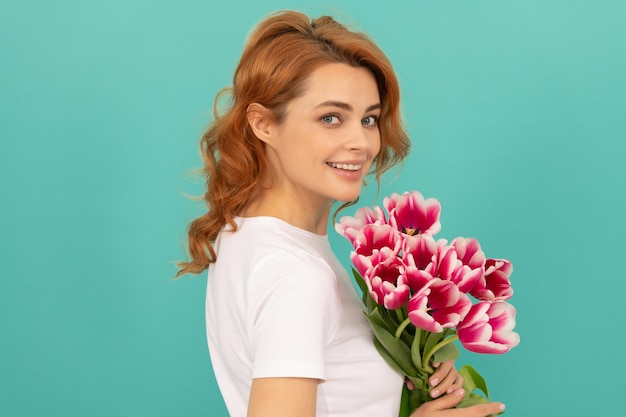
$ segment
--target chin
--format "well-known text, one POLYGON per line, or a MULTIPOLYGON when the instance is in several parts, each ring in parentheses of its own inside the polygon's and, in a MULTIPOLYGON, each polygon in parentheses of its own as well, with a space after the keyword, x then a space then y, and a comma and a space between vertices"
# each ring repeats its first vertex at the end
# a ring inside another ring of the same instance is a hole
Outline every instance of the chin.
POLYGON ((354 201, 358 199, 360 195, 360 189, 359 192, 348 193, 344 193, 340 195, 335 196, 335 201, 337 202, 344 203, 348 203, 354 201))

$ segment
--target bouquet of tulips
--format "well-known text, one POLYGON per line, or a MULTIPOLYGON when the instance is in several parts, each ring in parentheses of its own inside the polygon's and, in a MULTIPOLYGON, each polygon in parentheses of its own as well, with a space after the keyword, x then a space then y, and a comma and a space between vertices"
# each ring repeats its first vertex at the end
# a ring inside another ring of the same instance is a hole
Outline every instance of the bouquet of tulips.
MULTIPOLYGON (((477 239, 458 237, 449 243, 444 239, 435 240, 434 236, 440 231, 440 203, 434 198, 425 199, 417 190, 400 195, 395 193, 383 200, 385 211, 380 207, 358 209, 354 216, 342 217, 335 227, 336 231, 348 239, 354 247, 351 257, 355 279, 362 292, 366 315, 374 334, 374 344, 387 363, 411 381, 414 389, 408 390, 405 385, 400 416, 407 416, 423 403, 430 400, 428 379, 434 372, 432 363, 456 359, 460 352, 454 342, 458 340, 464 348, 472 352, 502 354, 519 344, 519 335, 514 332, 516 309, 506 301, 514 294, 510 280, 512 265, 508 260, 486 258, 477 239)), ((465 396, 457 408, 488 401, 489 393, 484 379, 469 364, 458 370, 464 379, 465 396)))

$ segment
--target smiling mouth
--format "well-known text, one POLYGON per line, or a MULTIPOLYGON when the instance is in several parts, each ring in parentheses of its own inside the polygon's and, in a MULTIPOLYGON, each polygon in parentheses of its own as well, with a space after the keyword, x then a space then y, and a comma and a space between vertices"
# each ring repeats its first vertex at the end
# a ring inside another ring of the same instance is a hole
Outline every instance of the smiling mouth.
POLYGON ((362 168, 364 164, 353 164, 339 163, 327 162, 327 163, 330 167, 349 171, 356 171, 362 168))

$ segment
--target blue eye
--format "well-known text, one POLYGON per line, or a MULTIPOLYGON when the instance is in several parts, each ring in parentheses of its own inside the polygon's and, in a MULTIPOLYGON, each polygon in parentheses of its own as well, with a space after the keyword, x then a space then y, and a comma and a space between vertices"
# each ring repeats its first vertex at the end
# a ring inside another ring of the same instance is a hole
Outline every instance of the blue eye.
POLYGON ((340 121, 338 116, 334 115, 326 115, 321 117, 321 121, 325 123, 326 124, 338 124, 340 121))
POLYGON ((377 125, 378 121, 378 117, 374 116, 369 116, 363 119, 362 120, 362 124, 368 126, 372 126, 377 125))

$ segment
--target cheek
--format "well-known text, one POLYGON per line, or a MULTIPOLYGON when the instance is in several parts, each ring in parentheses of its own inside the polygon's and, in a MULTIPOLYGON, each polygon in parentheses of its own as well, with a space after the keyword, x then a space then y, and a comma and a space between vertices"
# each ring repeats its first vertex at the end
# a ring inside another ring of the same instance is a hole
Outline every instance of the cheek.
POLYGON ((382 145, 381 144, 381 140, 380 133, 377 133, 373 139, 371 148, 372 158, 375 158, 379 153, 382 145))

